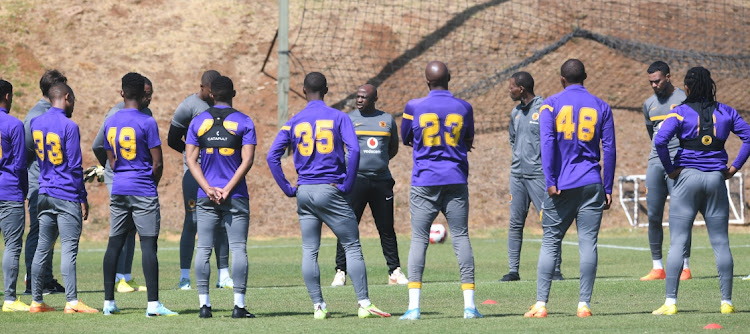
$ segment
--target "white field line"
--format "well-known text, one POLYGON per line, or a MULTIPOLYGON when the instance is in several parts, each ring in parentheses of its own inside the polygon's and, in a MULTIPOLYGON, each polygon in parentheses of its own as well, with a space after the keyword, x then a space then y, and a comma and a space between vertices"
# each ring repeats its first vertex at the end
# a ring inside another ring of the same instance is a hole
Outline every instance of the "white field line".
MULTIPOLYGON (((603 248, 638 251, 650 251, 650 249, 645 247, 638 247, 603 244, 599 243, 597 248, 603 248)), ((301 242, 298 244, 274 245, 248 245, 247 249, 263 249, 286 248, 301 248, 301 242)), ((107 248, 85 248, 83 249, 79 249, 79 252, 105 252, 107 248)), ((158 251, 179 251, 179 247, 159 247, 158 251)), ((563 241, 563 245, 578 246, 578 242, 567 241, 563 241)), ((532 242, 541 243, 543 239, 523 239, 527 242, 532 242)), ((731 245, 730 248, 748 248, 750 245, 731 245)), ((691 249, 711 249, 711 246, 695 246, 691 249)), ((320 247, 335 247, 336 244, 321 243, 320 247)), ((135 251, 140 251, 139 243, 136 243, 135 251)), ((55 253, 60 252, 59 244, 58 242, 58 247, 55 248, 55 253)), ((497 241, 490 241, 491 243, 495 243, 506 240, 499 240, 497 241)))

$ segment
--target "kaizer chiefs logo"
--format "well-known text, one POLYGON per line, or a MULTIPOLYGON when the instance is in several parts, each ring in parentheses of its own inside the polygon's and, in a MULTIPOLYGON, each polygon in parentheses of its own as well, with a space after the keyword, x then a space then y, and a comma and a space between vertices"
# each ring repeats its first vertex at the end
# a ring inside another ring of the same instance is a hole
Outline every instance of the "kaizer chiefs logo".
POLYGON ((380 121, 379 123, 380 127, 385 128, 387 127, 387 123, 384 121, 380 121))
POLYGON ((707 135, 704 135, 701 139, 702 144, 706 146, 710 145, 712 143, 712 139, 711 136, 707 135))
POLYGON ((532 120, 536 121, 537 120, 539 119, 539 114, 535 112, 535 113, 532 114, 532 120))

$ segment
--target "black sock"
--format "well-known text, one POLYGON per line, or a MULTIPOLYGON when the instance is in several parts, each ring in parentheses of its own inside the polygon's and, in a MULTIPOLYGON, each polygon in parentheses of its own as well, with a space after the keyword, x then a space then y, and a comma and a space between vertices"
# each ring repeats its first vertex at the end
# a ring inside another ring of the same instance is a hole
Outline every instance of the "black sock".
POLYGON ((115 282, 118 258, 120 254, 127 237, 127 233, 116 236, 110 236, 103 261, 103 279, 105 295, 105 300, 114 300, 115 282))
POLYGON ((157 256, 157 236, 150 236, 148 237, 140 236, 140 240, 142 253, 142 265, 146 283, 148 300, 150 302, 159 300, 158 290, 159 288, 159 266, 157 256))

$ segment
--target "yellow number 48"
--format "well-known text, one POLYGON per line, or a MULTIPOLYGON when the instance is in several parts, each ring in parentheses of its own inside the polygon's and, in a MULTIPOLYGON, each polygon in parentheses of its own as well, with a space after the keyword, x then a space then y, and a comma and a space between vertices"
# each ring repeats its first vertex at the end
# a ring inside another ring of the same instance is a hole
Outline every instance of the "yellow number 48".
POLYGON ((585 107, 580 108, 578 114, 578 123, 577 128, 573 118, 573 106, 567 105, 562 107, 555 119, 556 127, 556 132, 562 132, 565 140, 573 140, 573 134, 576 133, 578 140, 585 142, 591 141, 594 138, 598 116, 596 109, 585 107))

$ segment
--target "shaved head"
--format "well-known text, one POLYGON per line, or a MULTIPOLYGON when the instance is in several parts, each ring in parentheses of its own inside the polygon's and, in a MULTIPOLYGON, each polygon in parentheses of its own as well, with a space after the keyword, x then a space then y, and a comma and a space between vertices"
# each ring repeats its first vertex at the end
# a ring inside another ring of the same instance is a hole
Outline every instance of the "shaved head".
POLYGON ((561 76, 566 80, 568 84, 582 84, 587 77, 585 70, 584 64, 580 60, 576 59, 568 59, 561 67, 561 76))
POLYGON ((377 94, 377 89, 374 85, 370 84, 364 84, 358 88, 356 95, 356 106, 360 112, 365 113, 371 113, 375 111, 375 103, 378 99, 377 94))
POLYGON ((425 71, 425 77, 430 87, 440 87, 446 89, 450 80, 450 73, 447 67, 443 62, 437 61, 432 61, 427 64, 425 71))
POLYGON ((57 83, 53 85, 49 89, 48 93, 49 99, 53 101, 57 100, 64 99, 66 94, 72 94, 72 89, 65 83, 57 83))

